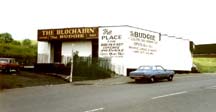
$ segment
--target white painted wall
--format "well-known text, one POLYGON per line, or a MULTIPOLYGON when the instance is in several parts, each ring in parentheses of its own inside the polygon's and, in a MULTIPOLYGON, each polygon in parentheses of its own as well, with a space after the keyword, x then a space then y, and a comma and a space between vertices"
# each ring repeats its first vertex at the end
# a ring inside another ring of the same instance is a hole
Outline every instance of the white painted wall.
POLYGON ((78 51, 78 55, 80 56, 87 57, 92 56, 92 45, 91 41, 76 41, 74 42, 63 42, 62 45, 62 63, 67 64, 69 62, 70 62, 72 54, 72 48, 74 53, 75 52, 78 51))
POLYGON ((176 70, 190 71, 192 66, 192 60, 189 43, 189 40, 180 39, 161 36, 160 35, 159 33, 153 32, 138 28, 125 26, 120 26, 122 27, 100 27, 99 30, 99 57, 110 57, 112 61, 113 66, 115 66, 114 71, 119 74, 126 76, 126 72, 127 68, 130 68, 135 69, 142 65, 160 65, 164 66, 165 69, 176 70), (111 52, 109 51, 110 47, 111 49, 115 49, 119 52, 111 52), (113 38, 114 36, 118 37, 118 35, 121 35, 121 38, 113 38), (118 46, 117 43, 122 43, 121 46, 118 46))
POLYGON ((103 57, 104 58, 108 57, 111 58, 112 70, 116 72, 118 74, 122 75, 126 75, 126 70, 125 61, 127 61, 125 57, 124 59, 125 53, 126 48, 125 50, 126 43, 125 43, 127 39, 126 32, 126 28, 128 27, 100 27, 99 30, 99 57, 103 57))
POLYGON ((158 54, 157 56, 158 50, 158 46, 160 38, 160 34, 158 33, 152 32, 137 28, 132 27, 128 27, 127 30, 127 38, 126 43, 127 43, 125 48, 126 50, 125 57, 127 60, 125 64, 126 64, 127 68, 137 68, 142 65, 155 65, 159 64, 158 61, 158 54))
POLYGON ((158 57, 160 57, 159 62, 163 66, 167 69, 175 70, 190 71, 192 66, 192 56, 190 50, 190 45, 189 40, 179 39, 162 35, 161 38, 162 39, 159 46, 160 46, 159 48, 158 57))
MULTIPOLYGON (((66 57, 71 57, 72 51, 73 48, 74 52, 78 51, 79 52, 78 55, 80 56, 84 56, 89 57, 87 56, 92 56, 92 45, 91 41, 77 41, 73 42, 62 42, 62 63, 65 63, 66 64, 70 59, 66 57)), ((51 52, 53 55, 52 51, 53 53, 53 48, 51 48, 51 46, 50 42, 45 42, 39 41, 38 44, 38 56, 37 63, 52 63, 54 58, 54 56, 51 56, 51 52)))
POLYGON ((74 52, 76 51, 80 52, 77 54, 80 56, 92 56, 92 45, 91 41, 78 41, 74 42, 63 42, 62 45, 62 55, 65 56, 71 56, 72 50, 72 48, 74 52))
POLYGON ((39 41, 38 44, 38 56, 37 63, 50 63, 50 54, 51 50, 50 52, 51 48, 51 44, 49 42, 39 41))

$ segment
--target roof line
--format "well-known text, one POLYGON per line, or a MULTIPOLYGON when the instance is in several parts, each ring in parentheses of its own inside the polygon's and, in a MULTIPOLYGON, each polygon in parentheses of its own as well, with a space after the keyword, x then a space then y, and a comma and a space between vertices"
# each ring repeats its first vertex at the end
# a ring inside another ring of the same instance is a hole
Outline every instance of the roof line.
POLYGON ((141 28, 128 25, 116 25, 114 26, 99 26, 99 28, 102 27, 129 27, 138 29, 147 31, 155 33, 159 33, 160 35, 160 32, 158 32, 154 31, 141 28))
POLYGON ((172 38, 184 40, 190 41, 192 40, 182 38, 182 37, 170 36, 166 34, 161 34, 161 36, 166 36, 170 38, 172 38))

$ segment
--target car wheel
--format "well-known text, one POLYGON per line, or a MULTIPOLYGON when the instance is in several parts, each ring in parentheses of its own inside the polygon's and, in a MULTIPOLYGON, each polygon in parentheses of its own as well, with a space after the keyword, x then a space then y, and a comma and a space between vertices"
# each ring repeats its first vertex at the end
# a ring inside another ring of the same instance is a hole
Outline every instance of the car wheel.
POLYGON ((149 82, 151 83, 155 82, 155 77, 150 77, 149 82))
POLYGON ((173 79, 173 75, 171 75, 168 77, 168 81, 172 81, 173 79))
POLYGON ((2 70, 3 73, 7 73, 7 70, 5 69, 2 70))
POLYGON ((5 71, 5 73, 10 73, 10 68, 6 68, 5 71))

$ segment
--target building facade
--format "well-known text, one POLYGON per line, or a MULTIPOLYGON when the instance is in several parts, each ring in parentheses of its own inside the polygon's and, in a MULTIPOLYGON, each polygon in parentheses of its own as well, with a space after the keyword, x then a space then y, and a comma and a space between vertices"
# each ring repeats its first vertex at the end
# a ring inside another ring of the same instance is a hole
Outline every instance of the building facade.
POLYGON ((79 52, 79 56, 83 56, 98 57, 98 27, 84 27, 80 28, 72 28, 54 29, 50 29, 38 30, 38 58, 37 63, 63 63, 67 62, 67 57, 71 57, 72 51, 77 51, 79 52))
POLYGON ((168 35, 161 35, 161 33, 151 31, 140 28, 124 25, 126 26, 114 26, 92 27, 71 28, 55 29, 48 29, 38 30, 38 63, 62 63, 66 64, 74 51, 78 52, 79 56, 89 57, 93 57, 110 58, 112 65, 111 69, 118 74, 126 76, 129 69, 135 69, 142 65, 162 65, 165 69, 184 71, 190 71, 192 66, 192 56, 190 50, 190 41, 185 39, 167 36, 168 35))

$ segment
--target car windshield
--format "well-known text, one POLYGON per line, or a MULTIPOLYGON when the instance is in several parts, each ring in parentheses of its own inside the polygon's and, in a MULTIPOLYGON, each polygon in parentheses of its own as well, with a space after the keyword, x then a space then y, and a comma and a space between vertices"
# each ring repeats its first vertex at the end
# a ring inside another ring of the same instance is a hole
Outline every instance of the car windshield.
POLYGON ((6 59, 0 59, 0 63, 8 63, 8 60, 6 59))
POLYGON ((141 66, 137 69, 140 70, 151 70, 153 68, 150 66, 141 66))

